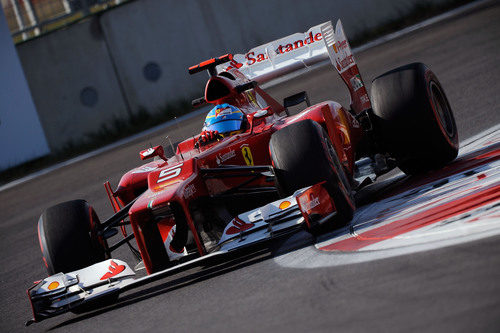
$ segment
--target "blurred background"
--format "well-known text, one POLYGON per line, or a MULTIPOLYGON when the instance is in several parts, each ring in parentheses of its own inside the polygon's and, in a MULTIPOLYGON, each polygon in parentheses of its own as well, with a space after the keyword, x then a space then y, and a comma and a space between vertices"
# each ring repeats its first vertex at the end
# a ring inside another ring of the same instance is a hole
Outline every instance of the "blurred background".
POLYGON ((0 101, 0 178, 8 177, 13 168, 29 162, 25 172, 95 148, 191 111, 190 100, 203 94, 204 75, 188 76, 187 68, 204 60, 227 53, 244 53, 255 46, 298 32, 303 32, 312 26, 331 20, 342 19, 346 34, 354 45, 467 2, 467 0, 356 0, 318 0, 300 1, 266 0, 241 1, 217 0, 210 1, 198 0, 180 1, 170 0, 1 0, 4 15, 0 15, 1 54, 0 101))
POLYGON ((40 35, 40 33, 50 31, 94 13, 105 10, 128 0, 1 0, 2 5, 7 21, 8 26, 16 42, 23 41, 29 38, 40 35))

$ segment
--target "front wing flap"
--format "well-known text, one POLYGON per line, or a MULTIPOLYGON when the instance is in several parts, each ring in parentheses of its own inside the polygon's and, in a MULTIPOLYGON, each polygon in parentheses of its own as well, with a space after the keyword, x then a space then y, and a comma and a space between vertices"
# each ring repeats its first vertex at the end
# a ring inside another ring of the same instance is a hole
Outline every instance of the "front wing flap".
POLYGON ((292 196, 272 202, 264 206, 241 214, 236 217, 227 225, 219 242, 220 249, 228 251, 257 242, 266 240, 290 231, 305 224, 308 229, 314 228, 316 223, 323 223, 336 214, 334 202, 325 188, 323 182, 310 187, 303 188, 295 192, 292 196))

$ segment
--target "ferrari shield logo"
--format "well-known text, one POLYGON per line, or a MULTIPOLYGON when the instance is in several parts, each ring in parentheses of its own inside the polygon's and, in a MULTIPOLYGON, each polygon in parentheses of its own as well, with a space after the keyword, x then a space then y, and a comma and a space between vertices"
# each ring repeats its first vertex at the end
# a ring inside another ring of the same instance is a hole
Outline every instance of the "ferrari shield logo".
POLYGON ((242 155, 245 161, 248 166, 253 166, 254 164, 252 154, 249 146, 247 145, 241 147, 242 155))

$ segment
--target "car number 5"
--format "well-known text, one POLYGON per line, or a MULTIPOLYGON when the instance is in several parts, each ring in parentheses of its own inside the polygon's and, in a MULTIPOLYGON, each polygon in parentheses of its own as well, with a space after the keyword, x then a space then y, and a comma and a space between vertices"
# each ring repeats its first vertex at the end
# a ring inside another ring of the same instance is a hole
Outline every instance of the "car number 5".
POLYGON ((168 168, 161 171, 158 178, 157 183, 160 183, 173 178, 177 177, 181 173, 182 165, 184 164, 180 164, 173 167, 168 168))

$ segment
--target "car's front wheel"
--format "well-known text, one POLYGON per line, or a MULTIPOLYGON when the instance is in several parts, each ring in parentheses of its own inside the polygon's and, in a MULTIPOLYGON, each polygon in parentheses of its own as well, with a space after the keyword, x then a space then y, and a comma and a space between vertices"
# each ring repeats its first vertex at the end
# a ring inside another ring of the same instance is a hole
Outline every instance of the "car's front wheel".
POLYGON ((46 265, 49 276, 61 272, 66 273, 83 268, 106 259, 106 244, 104 240, 98 238, 97 233, 97 228, 99 221, 93 208, 85 200, 73 200, 53 206, 45 210, 40 217, 38 224, 38 233, 43 259, 46 265))
POLYGON ((325 181, 327 189, 334 201, 337 212, 337 216, 320 229, 323 231, 344 225, 352 219, 354 206, 348 179, 340 163, 334 148, 325 130, 317 123, 311 120, 305 120, 290 125, 276 132, 272 136, 269 144, 271 157, 280 189, 283 195, 291 195, 298 189, 325 181))

